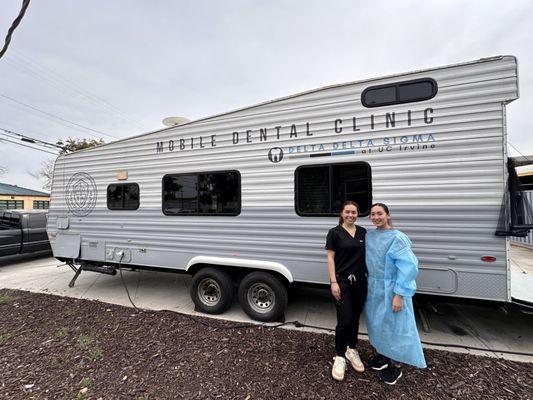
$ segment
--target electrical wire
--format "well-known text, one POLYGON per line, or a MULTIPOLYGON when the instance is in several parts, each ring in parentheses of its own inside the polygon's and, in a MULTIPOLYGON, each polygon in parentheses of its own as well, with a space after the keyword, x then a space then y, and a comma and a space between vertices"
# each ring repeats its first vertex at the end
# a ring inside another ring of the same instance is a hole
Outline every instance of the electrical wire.
POLYGON ((16 68, 17 72, 22 72, 36 79, 48 84, 64 94, 71 96, 70 93, 74 93, 109 113, 113 113, 120 119, 129 123, 133 123, 139 128, 146 130, 151 129, 142 120, 128 114, 106 100, 92 93, 70 80, 65 78, 57 73, 24 55, 14 50, 10 55, 14 58, 12 59, 6 59, 6 63, 12 67, 16 68))
MULTIPOLYGON (((271 325, 263 323, 257 324, 247 323, 227 326, 204 321, 192 315, 174 310, 162 309, 155 312, 167 312, 174 313, 192 320, 202 325, 210 328, 214 330, 230 330, 237 329, 260 328, 277 328, 289 325, 293 325, 297 328, 308 328, 333 332, 335 331, 335 329, 312 325, 302 323, 297 320, 284 322, 277 324, 271 325)), ((506 354, 529 356, 533 357, 533 352, 521 352, 497 349, 485 348, 456 344, 435 342, 421 341, 422 344, 440 347, 457 348, 464 348, 464 349, 506 354)), ((121 273, 120 274, 121 279, 128 296, 130 302, 134 308, 140 312, 144 312, 145 310, 138 308, 134 303, 130 295, 126 284, 121 273)), ((368 333, 363 332, 359 332, 360 335, 368 337, 368 333)), ((122 259, 124 254, 122 254, 119 263, 119 272, 122 259)))
POLYGON ((133 301, 131 297, 126 283, 124 279, 122 274, 121 263, 125 254, 122 250, 121 255, 118 264, 118 268, 121 280, 125 289, 128 298, 133 307, 137 310, 141 312, 142 310, 137 307, 133 301))
POLYGON ((9 130, 5 128, 0 127, 0 130, 3 131, 8 134, 15 136, 20 139, 23 140, 31 140, 35 142, 40 143, 46 146, 51 146, 58 149, 62 150, 64 149, 62 146, 52 143, 44 141, 25 135, 9 130))
MULTIPOLYGON (((0 141, 3 141, 11 143, 17 145, 40 151, 51 154, 57 156, 58 156, 58 153, 54 153, 54 152, 39 148, 30 146, 19 142, 10 140, 6 138, 0 138, 0 141)), ((4 134, 0 132, 0 135, 4 134)))
POLYGON ((115 139, 119 139, 118 137, 102 132, 75 122, 66 119, 53 114, 42 110, 11 97, 0 93, 0 97, 1 97, 18 104, 33 110, 47 116, 67 123, 93 132, 110 137, 115 139))
POLYGON ((523 154, 514 146, 508 141, 508 144, 523 157, 524 157, 526 161, 530 162, 530 160, 523 154))
POLYGON ((6 52, 8 48, 11 41, 12 36, 15 30, 18 26, 22 20, 29 5, 30 1, 31 0, 23 0, 21 9, 18 15, 13 22, 7 33, 4 44, 3 48, 0 51, 0 58, 4 57, 3 56, 6 52))

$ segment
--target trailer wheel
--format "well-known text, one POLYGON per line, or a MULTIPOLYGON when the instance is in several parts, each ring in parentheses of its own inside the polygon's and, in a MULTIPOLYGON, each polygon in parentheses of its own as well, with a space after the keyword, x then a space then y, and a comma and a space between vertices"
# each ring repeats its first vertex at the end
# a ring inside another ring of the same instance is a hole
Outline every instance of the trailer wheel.
POLYGON ((228 309, 231 305, 233 300, 234 290, 232 279, 226 272, 213 268, 205 268, 198 271, 193 277, 190 292, 191 297, 198 310, 205 313, 212 314, 219 314, 228 309))
POLYGON ((252 272, 244 277, 239 286, 238 293, 239 300, 245 313, 253 319, 265 322, 277 321, 283 316, 288 300, 287 289, 276 277, 271 274, 263 272, 252 272))

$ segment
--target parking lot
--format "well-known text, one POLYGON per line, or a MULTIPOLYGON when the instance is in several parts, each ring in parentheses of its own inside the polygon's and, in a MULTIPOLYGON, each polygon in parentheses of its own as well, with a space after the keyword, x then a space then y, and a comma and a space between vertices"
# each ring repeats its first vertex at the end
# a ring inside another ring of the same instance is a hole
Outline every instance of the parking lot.
MULTIPOLYGON (((190 279, 188 275, 163 272, 124 270, 121 278, 120 274, 112 276, 89 272, 82 272, 72 289, 68 285, 75 272, 48 254, 39 256, 21 256, 4 258, 0 263, 0 288, 17 289, 85 299, 92 299, 125 306, 131 306, 126 287, 134 304, 140 308, 155 310, 169 310, 187 314, 197 314, 189 295, 190 279)), ((418 320, 421 338, 425 347, 507 358, 511 360, 533 362, 533 315, 521 312, 511 305, 481 304, 459 301, 451 301, 437 298, 419 297, 418 301, 418 320)), ((287 328, 312 331, 331 332, 335 325, 335 311, 327 289, 299 289, 291 293, 285 320, 298 322, 309 327, 297 327, 288 324, 287 328)), ((531 264, 533 250, 513 247, 513 274, 523 274, 522 278, 530 279, 533 270, 531 264)), ((224 314, 212 317, 234 321, 252 322, 235 301, 231 308, 224 314)), ((366 331, 362 320, 362 333, 366 331)))

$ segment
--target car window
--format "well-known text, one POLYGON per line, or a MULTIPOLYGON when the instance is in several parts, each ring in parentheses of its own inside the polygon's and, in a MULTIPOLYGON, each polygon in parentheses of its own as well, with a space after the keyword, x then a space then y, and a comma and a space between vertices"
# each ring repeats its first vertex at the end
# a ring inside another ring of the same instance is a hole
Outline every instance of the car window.
POLYGON ((10 223, 9 224, 11 228, 20 228, 20 215, 16 214, 12 214, 10 219, 10 223))

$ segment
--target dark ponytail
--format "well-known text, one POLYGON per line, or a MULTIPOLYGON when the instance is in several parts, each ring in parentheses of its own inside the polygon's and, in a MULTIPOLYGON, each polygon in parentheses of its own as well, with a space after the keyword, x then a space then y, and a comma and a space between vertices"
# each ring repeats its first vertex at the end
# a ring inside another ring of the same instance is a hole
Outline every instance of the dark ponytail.
POLYGON ((344 209, 347 205, 351 205, 355 206, 356 209, 358 214, 359 214, 359 206, 356 202, 352 201, 345 201, 342 205, 340 210, 339 221, 339 225, 342 225, 344 221, 342 215, 342 213, 344 209))

